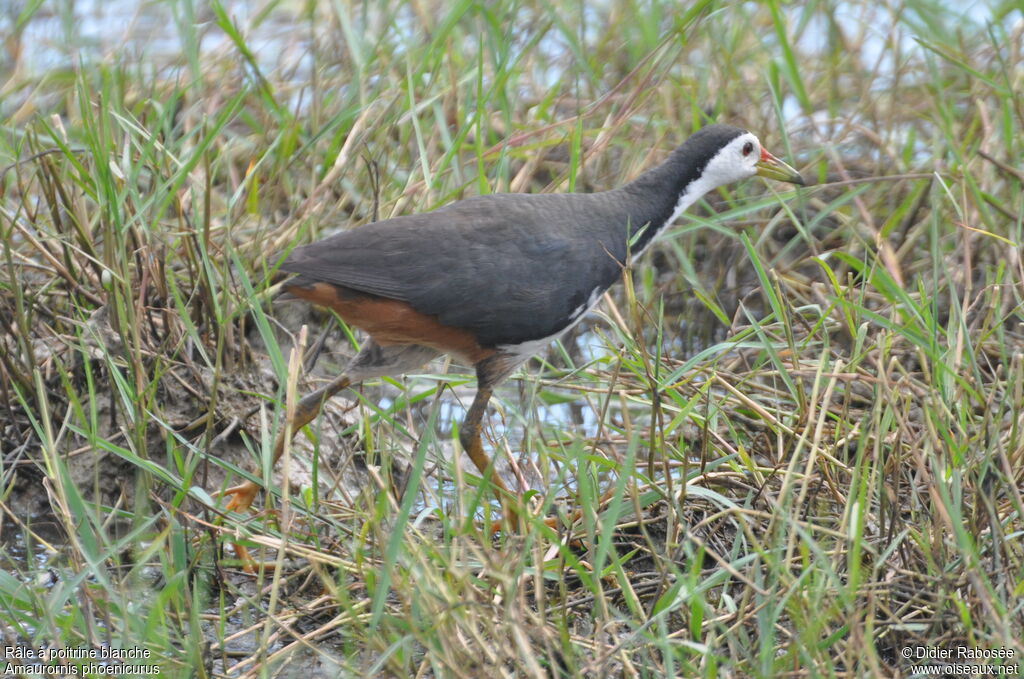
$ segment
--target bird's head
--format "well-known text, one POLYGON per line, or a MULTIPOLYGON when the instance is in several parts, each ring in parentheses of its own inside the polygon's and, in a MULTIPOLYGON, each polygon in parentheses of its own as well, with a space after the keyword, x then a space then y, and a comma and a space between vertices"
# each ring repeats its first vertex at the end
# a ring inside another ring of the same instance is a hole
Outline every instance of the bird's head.
POLYGON ((696 135, 706 136, 709 143, 713 140, 718 141, 718 150, 712 153, 702 173, 702 177, 715 185, 723 185, 758 175, 780 181, 801 185, 806 185, 804 179, 796 170, 767 151, 753 133, 724 125, 712 125, 704 128, 696 135))
POLYGON ((687 145, 702 146, 703 155, 708 159, 708 163, 699 175, 709 183, 718 186, 758 175, 791 183, 805 185, 804 178, 794 169, 771 155, 754 133, 727 125, 709 125, 696 133, 687 141, 687 145))

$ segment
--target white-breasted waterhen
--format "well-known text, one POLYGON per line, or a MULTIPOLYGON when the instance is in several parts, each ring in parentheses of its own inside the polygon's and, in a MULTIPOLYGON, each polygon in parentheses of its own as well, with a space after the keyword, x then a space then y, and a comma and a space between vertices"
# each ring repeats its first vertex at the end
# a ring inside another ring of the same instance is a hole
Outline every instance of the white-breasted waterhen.
MULTIPOLYGON (((280 267, 295 276, 283 285, 290 295, 333 309, 342 319, 370 335, 339 377, 299 401, 289 430, 295 433, 315 418, 328 398, 349 386, 367 379, 410 372, 445 352, 475 368, 478 390, 459 430, 460 443, 482 475, 495 486, 505 507, 511 491, 492 469, 481 439, 482 419, 494 389, 523 362, 578 322, 621 275, 630 247, 634 256, 645 250, 657 234, 704 194, 722 185, 758 175, 795 184, 805 184, 799 173, 764 149, 755 135, 740 128, 718 124, 704 127, 671 153, 667 160, 619 189, 587 194, 494 194, 458 201, 431 212, 394 218, 360 227, 293 250, 280 267)), ((244 510, 251 505, 260 485, 249 481, 225 491, 232 496, 228 510, 244 510)), ((284 432, 276 439, 274 462, 281 456, 286 440, 284 432)), ((515 519, 515 510, 506 510, 506 519, 515 519)))

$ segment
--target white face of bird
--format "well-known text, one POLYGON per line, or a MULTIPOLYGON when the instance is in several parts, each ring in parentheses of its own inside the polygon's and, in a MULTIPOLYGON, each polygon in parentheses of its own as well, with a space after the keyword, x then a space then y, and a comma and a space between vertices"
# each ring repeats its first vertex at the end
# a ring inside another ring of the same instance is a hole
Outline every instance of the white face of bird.
POLYGON ((719 186, 758 175, 781 181, 803 185, 805 181, 796 170, 774 156, 763 148, 754 134, 746 132, 733 139, 713 156, 702 173, 701 179, 713 186, 719 186))

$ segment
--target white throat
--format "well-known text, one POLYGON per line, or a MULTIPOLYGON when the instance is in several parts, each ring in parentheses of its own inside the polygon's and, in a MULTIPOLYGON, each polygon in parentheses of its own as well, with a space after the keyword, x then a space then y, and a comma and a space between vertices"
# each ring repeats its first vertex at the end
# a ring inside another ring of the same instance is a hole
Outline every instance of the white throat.
MULTIPOLYGON (((686 210, 704 195, 722 183, 704 173, 688 185, 685 190, 679 197, 669 218, 663 223, 659 225, 652 224, 647 228, 654 228, 659 235, 664 228, 676 221, 686 210)), ((657 236, 648 240, 640 251, 633 253, 634 259, 640 256, 655 242, 657 236)))
POLYGON ((671 215, 664 226, 672 223, 681 216, 682 213, 703 196, 720 185, 721 182, 716 181, 705 173, 695 181, 691 182, 680 196, 671 215))

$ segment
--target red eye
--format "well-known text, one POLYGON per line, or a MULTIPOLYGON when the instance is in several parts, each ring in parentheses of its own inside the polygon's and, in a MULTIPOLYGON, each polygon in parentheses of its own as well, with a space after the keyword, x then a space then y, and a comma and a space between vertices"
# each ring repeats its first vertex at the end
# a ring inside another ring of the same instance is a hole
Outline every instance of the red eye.
POLYGON ((748 156, 752 153, 753 149, 753 143, 749 141, 742 147, 742 152, 744 156, 748 156))

